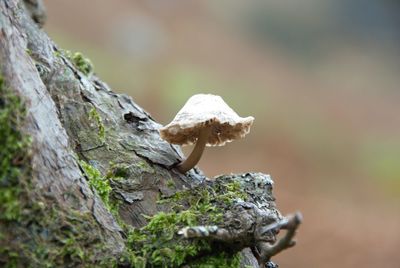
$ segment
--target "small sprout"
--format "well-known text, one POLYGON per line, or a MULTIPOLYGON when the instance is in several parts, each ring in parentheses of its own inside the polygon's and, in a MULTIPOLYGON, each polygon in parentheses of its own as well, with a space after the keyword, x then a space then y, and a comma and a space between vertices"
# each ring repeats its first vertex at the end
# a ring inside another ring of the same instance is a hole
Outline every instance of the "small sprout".
POLYGON ((236 139, 241 138, 248 134, 254 118, 250 116, 245 118, 239 117, 223 100, 220 96, 208 94, 198 94, 191 97, 184 106, 178 113, 171 123, 160 129, 161 138, 173 144, 184 145, 196 143, 195 147, 187 159, 178 164, 177 168, 181 173, 185 173, 194 167, 200 159, 204 150, 205 146, 223 146, 226 142, 230 142, 236 139))

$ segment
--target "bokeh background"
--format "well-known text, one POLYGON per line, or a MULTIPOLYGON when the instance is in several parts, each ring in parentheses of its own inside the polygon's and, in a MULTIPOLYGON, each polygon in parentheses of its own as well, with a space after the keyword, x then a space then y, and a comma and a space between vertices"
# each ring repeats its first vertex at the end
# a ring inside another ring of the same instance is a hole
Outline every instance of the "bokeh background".
POLYGON ((83 53, 93 61, 96 73, 117 92, 128 94, 162 124, 167 124, 188 98, 195 93, 211 93, 220 95, 242 116, 253 115, 256 119, 251 132, 245 139, 220 147, 207 149, 199 165, 208 176, 233 172, 257 171, 272 174, 278 206, 284 214, 298 210, 302 211, 305 220, 299 231, 297 246, 274 258, 283 267, 400 267, 400 3, 393 0, 333 0, 259 1, 221 0, 217 1, 163 0, 115 0, 111 1, 45 0, 48 11, 48 21, 44 29, 62 48, 83 53))

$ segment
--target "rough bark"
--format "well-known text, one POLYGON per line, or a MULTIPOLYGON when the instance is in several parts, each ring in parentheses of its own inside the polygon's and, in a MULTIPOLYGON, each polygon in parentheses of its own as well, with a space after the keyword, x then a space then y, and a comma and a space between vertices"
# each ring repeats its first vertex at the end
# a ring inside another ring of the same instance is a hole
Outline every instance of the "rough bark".
MULTIPOLYGON (((242 265, 264 266, 274 254, 293 244, 292 237, 297 226, 289 225, 276 208, 272 192, 273 181, 267 175, 250 173, 239 175, 222 176, 213 181, 207 180, 199 170, 193 169, 184 176, 172 167, 184 158, 179 148, 160 139, 158 131, 160 125, 128 96, 115 93, 93 73, 90 64, 81 55, 65 52, 58 48, 40 28, 46 18, 41 1, 29 0, 22 2, 15 0, 2 0, 0 4, 0 55, 1 75, 10 89, 24 100, 27 112, 24 124, 18 126, 22 132, 32 137, 29 178, 20 178, 29 180, 30 189, 24 198, 37 201, 45 215, 48 208, 55 206, 57 211, 62 211, 63 218, 70 219, 71 211, 78 212, 78 222, 85 222, 84 231, 98 238, 97 243, 87 244, 80 240, 80 245, 84 244, 83 251, 100 243, 104 247, 88 260, 98 264, 103 259, 115 259, 115 265, 134 265, 126 260, 119 262, 118 258, 125 254, 128 247, 126 225, 138 228, 145 226, 150 220, 143 215, 155 215, 161 211, 172 211, 175 204, 159 200, 171 200, 188 209, 192 204, 183 200, 174 199, 179 193, 207 189, 213 207, 222 214, 222 221, 214 221, 211 227, 209 219, 198 217, 198 225, 189 227, 181 226, 181 238, 177 233, 175 239, 204 240, 215 249, 232 253, 243 250, 242 265), (117 213, 111 213, 110 205, 90 185, 90 175, 82 161, 89 164, 100 172, 101 176, 108 178, 112 188, 110 197, 117 205, 117 213), (276 243, 278 230, 289 228, 291 236, 276 243), (240 185, 232 193, 223 185, 240 185), (231 193, 244 194, 240 200, 231 193)), ((25 224, 0 221, 3 230, 9 230, 12 235, 4 240, 18 248, 18 240, 12 228, 18 225, 19 230, 24 230, 25 240, 34 247, 39 244, 33 237, 40 236, 29 229, 33 222, 43 230, 56 234, 55 227, 47 227, 44 219, 40 218, 25 224)), ((69 259, 64 256, 63 265, 70 266, 75 256, 69 252, 69 259)), ((198 262, 200 257, 192 256, 183 263, 190 266, 190 262, 198 262)), ((4 245, 0 244, 0 264, 11 260, 1 256, 4 245)), ((73 230, 74 224, 69 221, 60 221, 73 230)), ((213 251, 199 252, 202 258, 213 251)), ((78 262, 84 259, 79 255, 78 262)))

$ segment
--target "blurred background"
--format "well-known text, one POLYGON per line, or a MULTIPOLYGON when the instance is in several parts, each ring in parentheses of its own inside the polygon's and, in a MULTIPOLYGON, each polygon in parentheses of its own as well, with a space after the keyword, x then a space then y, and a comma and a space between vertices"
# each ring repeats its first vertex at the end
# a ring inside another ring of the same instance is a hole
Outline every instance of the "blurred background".
POLYGON ((242 116, 253 115, 256 119, 250 134, 244 139, 219 147, 208 148, 199 165, 207 176, 214 176, 223 173, 257 171, 271 174, 275 182, 275 194, 278 206, 284 214, 300 210, 305 220, 299 231, 297 246, 277 256, 274 260, 284 267, 399 267, 400 257, 400 2, 391 0, 333 0, 259 1, 221 0, 217 1, 163 0, 117 0, 111 1, 47 0, 48 20, 45 29, 62 48, 81 52, 92 60, 95 66, 95 72, 117 92, 129 95, 163 125, 169 123, 188 98, 195 93, 211 93, 220 95, 242 116))

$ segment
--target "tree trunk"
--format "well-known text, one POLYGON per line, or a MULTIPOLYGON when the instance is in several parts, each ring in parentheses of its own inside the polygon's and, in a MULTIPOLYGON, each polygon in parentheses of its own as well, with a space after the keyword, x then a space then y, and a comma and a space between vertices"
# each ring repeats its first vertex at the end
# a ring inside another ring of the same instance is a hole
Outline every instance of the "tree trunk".
POLYGON ((172 167, 181 161, 183 156, 179 148, 160 139, 158 131, 160 125, 128 96, 114 93, 94 75, 91 63, 80 54, 64 51, 57 47, 40 28, 46 16, 40 0, 1 0, 0 5, 0 51, 1 83, 0 108, 3 126, 0 140, 4 148, 1 161, 3 172, 0 179, 0 202, 0 266, 35 267, 55 266, 72 267, 86 266, 169 267, 234 266, 273 267, 270 257, 293 244, 292 238, 301 216, 282 217, 276 208, 272 194, 272 180, 266 175, 252 173, 219 177, 209 181, 196 168, 183 175, 172 167), (278 229, 290 229, 284 238, 276 242, 278 229))

